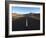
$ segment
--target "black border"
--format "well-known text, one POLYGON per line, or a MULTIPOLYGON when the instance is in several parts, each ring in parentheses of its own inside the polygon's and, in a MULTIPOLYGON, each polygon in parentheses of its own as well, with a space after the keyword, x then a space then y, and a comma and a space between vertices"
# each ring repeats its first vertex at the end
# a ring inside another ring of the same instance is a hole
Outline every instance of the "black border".
POLYGON ((34 36, 45 35, 45 3, 39 2, 31 2, 19 1, 7 1, 9 2, 5 1, 5 37, 19 37, 30 36, 34 36), (21 4, 34 4, 39 5, 43 5, 43 33, 34 34, 30 34, 20 35, 9 35, 11 36, 8 35, 9 33, 8 27, 9 29, 8 22, 8 16, 9 18, 8 14, 10 14, 8 12, 9 8, 8 10, 10 2, 12 4, 18 3, 19 4, 23 3, 21 4))

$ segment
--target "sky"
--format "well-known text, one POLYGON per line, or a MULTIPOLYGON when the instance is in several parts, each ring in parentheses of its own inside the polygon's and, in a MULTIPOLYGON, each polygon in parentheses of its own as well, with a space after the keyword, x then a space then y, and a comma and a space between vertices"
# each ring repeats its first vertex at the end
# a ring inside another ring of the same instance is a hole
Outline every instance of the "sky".
POLYGON ((11 10, 12 13, 23 14, 34 13, 40 13, 40 8, 38 7, 19 7, 15 6, 17 7, 12 7, 12 12, 11 10))

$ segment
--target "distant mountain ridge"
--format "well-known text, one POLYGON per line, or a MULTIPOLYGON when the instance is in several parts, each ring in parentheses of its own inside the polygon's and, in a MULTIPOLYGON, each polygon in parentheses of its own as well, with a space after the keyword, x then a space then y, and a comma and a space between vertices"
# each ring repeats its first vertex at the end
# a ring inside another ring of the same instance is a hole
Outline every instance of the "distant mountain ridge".
POLYGON ((26 14, 22 14, 12 13, 13 18, 14 17, 18 17, 18 16, 22 17, 29 16, 35 16, 40 17, 40 16, 39 12, 38 14, 32 13, 26 14))
POLYGON ((25 14, 20 14, 12 13, 12 17, 13 19, 17 19, 23 17, 35 17, 36 19, 36 17, 40 19, 40 14, 39 13, 37 14, 33 13, 25 14))
POLYGON ((34 13, 22 14, 12 13, 13 16, 21 16, 26 15, 28 16, 33 15, 41 15, 38 13, 39 14, 34 13))

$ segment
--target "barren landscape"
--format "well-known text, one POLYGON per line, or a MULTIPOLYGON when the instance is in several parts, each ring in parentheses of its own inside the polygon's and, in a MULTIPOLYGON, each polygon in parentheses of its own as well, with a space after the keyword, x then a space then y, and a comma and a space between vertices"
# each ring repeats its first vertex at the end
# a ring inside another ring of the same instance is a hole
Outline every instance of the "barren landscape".
POLYGON ((40 30, 40 14, 28 13, 30 14, 20 14, 12 13, 12 31, 16 31, 27 30, 40 30), (27 20, 28 24, 27 22, 28 26, 26 26, 26 25, 26 18, 27 20))

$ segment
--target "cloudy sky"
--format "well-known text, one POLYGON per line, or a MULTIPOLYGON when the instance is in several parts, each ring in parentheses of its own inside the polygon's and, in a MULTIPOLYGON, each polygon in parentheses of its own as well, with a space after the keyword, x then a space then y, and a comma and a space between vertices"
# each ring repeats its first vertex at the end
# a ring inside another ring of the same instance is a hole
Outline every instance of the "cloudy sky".
POLYGON ((17 7, 12 7, 11 13, 12 11, 12 13, 23 14, 34 13, 40 13, 40 8, 38 7, 21 7, 15 6, 17 7))

